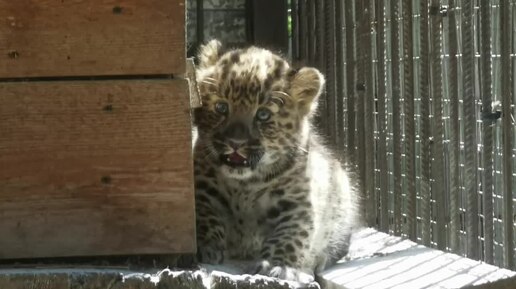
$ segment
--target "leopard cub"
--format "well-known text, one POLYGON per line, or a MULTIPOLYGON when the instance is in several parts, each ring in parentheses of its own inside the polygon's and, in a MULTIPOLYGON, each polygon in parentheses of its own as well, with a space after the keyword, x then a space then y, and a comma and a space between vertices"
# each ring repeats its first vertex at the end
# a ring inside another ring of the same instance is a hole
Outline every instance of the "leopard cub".
POLYGON ((320 72, 313 68, 294 69, 281 57, 265 49, 254 47, 223 52, 219 41, 213 40, 201 48, 198 58, 197 79, 203 106, 193 111, 198 136, 194 148, 198 258, 204 263, 220 263, 227 259, 251 260, 255 262, 249 272, 296 281, 305 281, 301 276, 311 275, 338 260, 346 254, 351 230, 358 224, 358 192, 357 179, 349 168, 343 167, 321 142, 311 126, 311 120, 324 84, 324 79, 320 72))

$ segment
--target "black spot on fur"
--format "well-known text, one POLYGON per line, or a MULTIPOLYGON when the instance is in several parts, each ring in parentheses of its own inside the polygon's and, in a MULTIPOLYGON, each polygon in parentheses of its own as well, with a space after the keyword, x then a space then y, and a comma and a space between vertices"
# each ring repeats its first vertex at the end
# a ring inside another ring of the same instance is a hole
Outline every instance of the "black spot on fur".
MULTIPOLYGON (((275 62, 276 70, 280 69, 278 70, 282 71, 281 70, 284 66, 285 65, 283 61, 278 59, 275 62)), ((278 75, 277 77, 279 77, 278 75)))
POLYGON ((277 79, 280 78, 281 74, 281 67, 276 67, 273 73, 275 78, 277 79))
POLYGON ((287 215, 287 216, 282 217, 279 222, 282 223, 290 221, 292 218, 292 216, 291 215, 287 215))
POLYGON ((265 80, 264 85, 264 90, 269 90, 272 84, 273 80, 271 77, 269 77, 265 80))
POLYGON ((215 177, 216 172, 215 171, 213 168, 210 168, 205 174, 206 177, 215 177))
POLYGON ((295 249, 291 244, 287 244, 285 247, 286 252, 287 252, 291 253, 295 251, 295 249))
POLYGON ((294 128, 293 127, 292 123, 287 123, 286 125, 285 123, 285 128, 290 129, 294 128))
POLYGON ((230 59, 232 63, 238 63, 240 60, 240 54, 237 52, 233 52, 231 55, 230 59))
POLYGON ((274 190, 270 192, 271 196, 279 197, 284 195, 285 194, 284 190, 279 189, 275 189, 277 190, 274 190))
POLYGON ((279 257, 275 257, 271 260, 277 264, 280 264, 284 261, 283 258, 279 257))
POLYGON ((297 207, 297 204, 291 201, 285 200, 280 200, 278 203, 279 207, 280 205, 281 210, 286 211, 294 209, 297 207))
POLYGON ((264 93, 260 93, 259 96, 258 100, 259 104, 263 104, 265 102, 266 96, 264 93))
POLYGON ((295 245, 301 248, 303 245, 301 241, 299 240, 294 240, 295 245))
POLYGON ((195 184, 195 188, 198 189, 205 189, 209 186, 208 185, 206 181, 197 181, 195 184))
POLYGON ((210 203, 210 200, 205 195, 199 194, 199 195, 195 197, 197 202, 202 203, 210 203))
POLYGON ((296 263, 298 259, 297 256, 293 255, 292 254, 289 258, 291 262, 295 263, 295 261, 296 263))
POLYGON ((307 237, 309 236, 308 232, 305 230, 304 230, 300 232, 299 235, 306 238, 307 237))
POLYGON ((287 76, 290 78, 296 75, 298 71, 295 69, 291 68, 287 73, 287 76))
POLYGON ((273 219, 273 218, 277 218, 279 216, 280 212, 277 208, 272 208, 267 211, 267 217, 273 219))
POLYGON ((312 218, 308 213, 307 211, 302 211, 296 216, 298 220, 306 222, 310 222, 312 219, 312 218))
POLYGON ((204 232, 208 231, 208 226, 206 225, 200 225, 198 228, 200 232, 204 232))
POLYGON ((228 78, 228 74, 230 73, 230 66, 228 65, 224 65, 224 67, 222 73, 220 77, 223 81, 224 80, 228 78))
POLYGON ((207 192, 207 194, 214 198, 223 206, 227 208, 231 207, 230 206, 228 200, 221 195, 219 191, 213 188, 209 188, 206 192, 207 192))
POLYGON ((285 111, 286 110, 282 110, 279 112, 279 116, 284 118, 288 118, 290 116, 289 112, 285 111))

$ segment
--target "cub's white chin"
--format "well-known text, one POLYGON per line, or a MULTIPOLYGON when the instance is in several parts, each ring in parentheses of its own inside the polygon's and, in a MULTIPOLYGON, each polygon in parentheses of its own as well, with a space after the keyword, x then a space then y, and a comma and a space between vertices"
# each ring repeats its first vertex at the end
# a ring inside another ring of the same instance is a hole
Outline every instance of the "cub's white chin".
POLYGON ((234 168, 227 165, 222 165, 220 168, 220 172, 225 176, 228 178, 243 180, 250 178, 254 174, 253 170, 249 167, 236 167, 234 168))

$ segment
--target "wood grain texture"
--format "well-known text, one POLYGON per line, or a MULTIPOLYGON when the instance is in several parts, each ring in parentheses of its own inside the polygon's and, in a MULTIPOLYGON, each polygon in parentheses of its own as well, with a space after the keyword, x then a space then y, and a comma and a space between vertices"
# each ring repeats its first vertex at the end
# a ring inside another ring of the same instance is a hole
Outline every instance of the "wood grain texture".
POLYGON ((0 0, 0 78, 30 77, 81 76, 117 75, 170 74, 185 73, 185 9, 184 0, 17 0, 0 0))
POLYGON ((194 208, 190 113, 187 82, 183 80, 117 81, 0 83, 0 258, 148 254, 193 252, 195 247, 194 227, 194 208))

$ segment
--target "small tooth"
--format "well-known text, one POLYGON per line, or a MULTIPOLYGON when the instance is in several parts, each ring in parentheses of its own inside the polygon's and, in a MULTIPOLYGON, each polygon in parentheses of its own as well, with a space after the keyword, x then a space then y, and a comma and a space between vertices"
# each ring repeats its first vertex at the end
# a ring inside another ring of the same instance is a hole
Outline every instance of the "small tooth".
POLYGON ((248 161, 246 160, 244 160, 244 165, 247 165, 248 163, 248 161))
POLYGON ((229 161, 230 163, 230 158, 229 157, 226 159, 228 163, 229 161))

